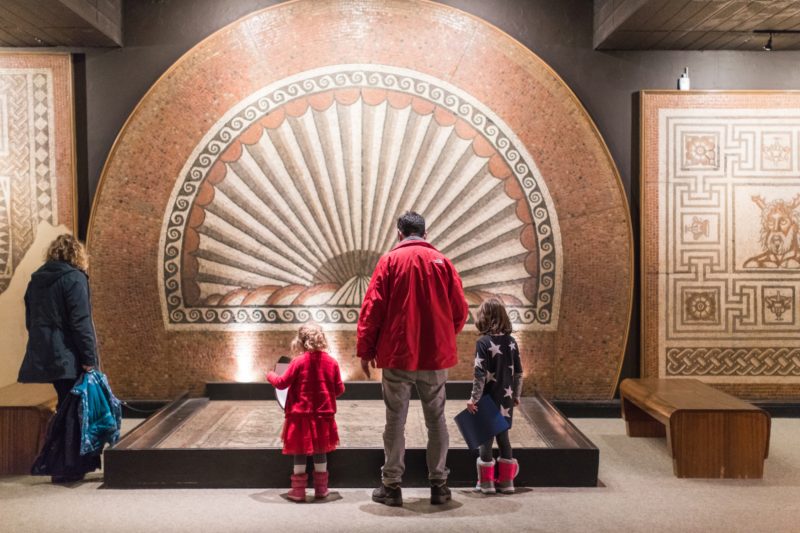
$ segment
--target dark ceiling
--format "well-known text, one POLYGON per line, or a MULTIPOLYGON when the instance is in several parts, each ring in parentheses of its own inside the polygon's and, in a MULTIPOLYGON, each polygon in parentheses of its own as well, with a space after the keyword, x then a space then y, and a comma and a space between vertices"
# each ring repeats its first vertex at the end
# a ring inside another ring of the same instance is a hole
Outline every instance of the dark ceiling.
POLYGON ((773 50, 800 50, 800 1, 790 0, 595 0, 594 43, 596 49, 678 49, 701 50, 761 50, 769 38, 768 34, 756 34, 753 30, 797 30, 799 33, 776 33, 773 38, 773 50))
POLYGON ((122 46, 122 0, 0 0, 0 46, 14 47, 61 46, 76 47, 103 46, 122 46))
MULTIPOLYGON (((769 35, 754 33, 754 30, 795 30, 799 33, 776 33, 773 37, 773 49, 778 50, 800 49, 800 1, 794 0, 594 0, 594 44, 596 49, 613 50, 633 49, 760 50, 767 41, 769 35)), ((1 0, 0 5, 0 47, 62 46, 71 47, 122 46, 123 0, 1 0)))

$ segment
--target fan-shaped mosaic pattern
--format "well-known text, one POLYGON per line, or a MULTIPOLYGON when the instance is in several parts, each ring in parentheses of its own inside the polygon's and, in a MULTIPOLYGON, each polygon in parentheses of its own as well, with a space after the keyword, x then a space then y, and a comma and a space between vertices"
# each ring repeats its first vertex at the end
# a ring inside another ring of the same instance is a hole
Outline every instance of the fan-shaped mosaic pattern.
POLYGON ((462 277, 467 298, 474 307, 490 295, 502 298, 514 322, 524 327, 555 328, 557 317, 560 243, 557 222, 548 193, 530 157, 511 132, 491 111, 443 81, 411 71, 387 67, 343 65, 308 72, 257 92, 237 107, 235 113, 213 127, 178 181, 166 216, 163 241, 164 285, 168 327, 219 327, 232 322, 257 327, 262 324, 292 326, 311 319, 330 324, 353 324, 377 259, 395 243, 395 219, 405 210, 414 209, 425 214, 432 243, 453 260, 462 277))

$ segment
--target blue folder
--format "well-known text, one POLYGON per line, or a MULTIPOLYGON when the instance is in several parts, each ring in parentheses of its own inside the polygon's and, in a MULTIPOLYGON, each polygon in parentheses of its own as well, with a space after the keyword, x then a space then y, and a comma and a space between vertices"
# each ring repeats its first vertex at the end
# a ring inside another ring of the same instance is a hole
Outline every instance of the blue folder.
POLYGON ((466 409, 455 416, 455 421, 469 449, 477 449, 479 445, 488 441, 496 435, 510 428, 508 421, 501 414, 498 408, 491 397, 485 395, 477 402, 478 409, 477 413, 473 415, 466 409))

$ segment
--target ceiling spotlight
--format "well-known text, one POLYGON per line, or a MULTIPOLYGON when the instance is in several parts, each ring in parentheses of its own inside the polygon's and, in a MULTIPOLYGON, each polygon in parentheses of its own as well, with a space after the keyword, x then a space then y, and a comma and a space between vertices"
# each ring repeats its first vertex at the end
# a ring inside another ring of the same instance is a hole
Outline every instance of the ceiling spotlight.
POLYGON ((791 29, 787 30, 779 29, 757 29, 752 31, 752 33, 757 34, 769 34, 768 42, 761 48, 765 51, 774 51, 773 43, 773 39, 774 35, 800 35, 800 29, 791 29))

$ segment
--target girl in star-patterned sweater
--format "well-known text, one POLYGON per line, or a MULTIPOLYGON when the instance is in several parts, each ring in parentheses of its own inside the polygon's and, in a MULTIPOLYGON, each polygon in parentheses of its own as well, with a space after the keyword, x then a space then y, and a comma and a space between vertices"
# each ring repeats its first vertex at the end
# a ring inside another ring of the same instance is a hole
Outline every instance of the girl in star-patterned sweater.
MULTIPOLYGON (((479 309, 475 325, 481 335, 477 342, 472 394, 466 408, 474 414, 478 410, 477 403, 484 394, 490 396, 511 427, 514 406, 519 406, 522 388, 522 369, 519 351, 515 339, 511 336, 512 326, 502 301, 493 298, 483 302, 479 309)), ((503 493, 514 493, 513 480, 519 469, 517 461, 512 458, 512 450, 507 429, 495 436, 501 454, 497 463, 497 475, 495 479, 495 462, 493 458, 493 438, 480 446, 480 457, 476 460, 479 480, 478 487, 482 493, 493 493, 497 490, 503 493)))

